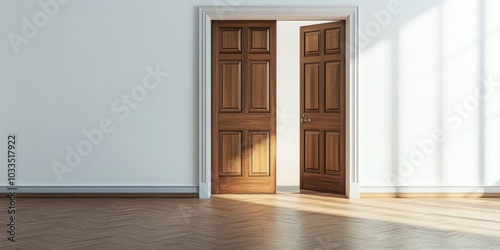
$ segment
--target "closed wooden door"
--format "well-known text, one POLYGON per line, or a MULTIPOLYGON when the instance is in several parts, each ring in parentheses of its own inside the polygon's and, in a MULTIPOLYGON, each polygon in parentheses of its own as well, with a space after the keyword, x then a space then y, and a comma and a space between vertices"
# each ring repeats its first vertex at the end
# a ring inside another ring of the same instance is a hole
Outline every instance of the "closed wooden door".
POLYGON ((276 145, 275 141, 276 129, 276 21, 212 21, 212 175, 212 193, 276 193, 276 145))
POLYGON ((301 27, 300 32, 301 55, 300 64, 301 75, 300 104, 301 117, 300 134, 300 143, 301 189, 345 194, 345 79, 345 21, 301 27))

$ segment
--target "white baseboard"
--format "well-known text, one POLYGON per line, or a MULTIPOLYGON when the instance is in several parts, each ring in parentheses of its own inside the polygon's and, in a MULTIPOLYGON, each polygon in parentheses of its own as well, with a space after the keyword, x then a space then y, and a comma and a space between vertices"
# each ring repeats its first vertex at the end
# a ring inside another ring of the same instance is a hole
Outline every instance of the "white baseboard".
POLYGON ((363 186, 359 188, 359 193, 388 193, 390 194, 395 193, 451 193, 449 194, 458 193, 483 194, 492 193, 500 193, 500 186, 363 186))
POLYGON ((359 199, 360 197, 360 191, 361 191, 358 183, 351 182, 346 188, 346 194, 349 199, 359 199))
POLYGON ((211 183, 200 183, 199 194, 199 198, 202 199, 209 199, 211 195, 211 183))
MULTIPOLYGON (((111 186, 17 186, 15 191, 18 193, 41 194, 67 194, 69 193, 98 194, 102 193, 107 194, 119 194, 123 193, 134 194, 170 194, 194 194, 199 193, 199 186, 111 186)), ((377 194, 418 193, 462 193, 477 194, 500 193, 500 186, 421 186, 417 187, 413 186, 361 186, 358 193, 365 194, 373 193, 377 194)), ((6 186, 0 186, 0 193, 9 193, 11 188, 6 186)), ((199 198, 209 198, 208 187, 204 187, 204 196, 199 198)))
MULTIPOLYGON (((16 186, 15 189, 16 193, 41 194, 66 194, 71 193, 80 194, 78 193, 87 194, 120 194, 124 193, 129 194, 170 194, 168 193, 177 194, 194 194, 199 192, 197 186, 127 186, 16 186)), ((0 193, 8 193, 12 191, 11 187, 1 186, 0 189, 0 193)))

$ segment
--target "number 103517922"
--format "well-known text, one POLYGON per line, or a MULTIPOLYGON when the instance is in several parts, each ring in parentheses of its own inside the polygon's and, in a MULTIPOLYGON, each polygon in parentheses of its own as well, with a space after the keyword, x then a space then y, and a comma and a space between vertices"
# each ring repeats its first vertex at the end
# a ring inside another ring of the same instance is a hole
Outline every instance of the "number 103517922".
POLYGON ((16 135, 8 135, 8 140, 7 144, 8 148, 7 147, 8 153, 7 151, 8 171, 8 185, 11 186, 15 186, 16 174, 16 135))

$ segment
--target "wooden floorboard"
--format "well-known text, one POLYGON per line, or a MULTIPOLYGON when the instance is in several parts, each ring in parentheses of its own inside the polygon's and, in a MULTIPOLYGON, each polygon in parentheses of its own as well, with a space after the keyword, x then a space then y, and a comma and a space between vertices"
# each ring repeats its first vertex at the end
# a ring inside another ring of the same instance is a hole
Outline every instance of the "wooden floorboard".
POLYGON ((7 198, 0 199, 0 226, 0 249, 260 249, 477 249, 500 249, 500 199, 422 198, 378 198, 351 200, 336 196, 312 192, 299 194, 295 193, 282 193, 274 195, 217 195, 208 200, 191 198, 17 198, 17 241, 13 243, 7 241, 7 198))

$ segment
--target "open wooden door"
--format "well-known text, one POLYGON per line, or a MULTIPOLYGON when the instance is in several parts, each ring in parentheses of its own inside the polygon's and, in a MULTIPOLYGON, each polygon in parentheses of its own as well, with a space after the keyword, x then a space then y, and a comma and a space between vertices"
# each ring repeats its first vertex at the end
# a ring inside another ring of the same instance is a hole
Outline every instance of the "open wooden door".
POLYGON ((345 21, 335 22, 301 27, 300 32, 301 53, 300 60, 301 79, 300 100, 301 121, 300 130, 301 171, 300 180, 302 189, 345 194, 345 70, 345 21))
POLYGON ((212 193, 276 193, 276 188, 276 77, 276 21, 212 21, 212 179, 212 193))

